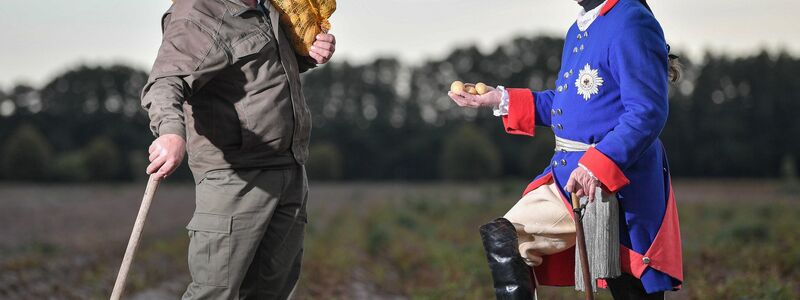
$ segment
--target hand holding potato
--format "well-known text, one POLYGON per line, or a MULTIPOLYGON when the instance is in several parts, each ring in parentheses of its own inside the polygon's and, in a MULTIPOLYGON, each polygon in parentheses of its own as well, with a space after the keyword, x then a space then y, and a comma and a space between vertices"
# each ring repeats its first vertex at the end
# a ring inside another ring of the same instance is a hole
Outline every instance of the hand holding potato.
POLYGON ((499 91, 482 83, 475 84, 465 83, 456 80, 451 86, 451 91, 447 93, 456 104, 462 107, 467 107, 476 108, 482 106, 497 106, 501 101, 502 96, 499 91))
POLYGON ((462 91, 473 95, 481 95, 486 94, 489 90, 488 86, 481 82, 476 84, 468 83, 464 83, 460 81, 454 81, 451 85, 451 92, 455 93, 462 92, 462 91))

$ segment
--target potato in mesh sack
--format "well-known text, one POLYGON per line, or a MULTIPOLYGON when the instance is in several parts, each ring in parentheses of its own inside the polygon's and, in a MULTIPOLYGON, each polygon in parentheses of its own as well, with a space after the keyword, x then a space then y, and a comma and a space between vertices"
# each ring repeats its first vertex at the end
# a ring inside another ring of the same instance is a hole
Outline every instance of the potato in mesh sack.
POLYGON ((309 56, 309 51, 316 38, 317 34, 328 31, 332 25, 328 20, 336 8, 336 0, 270 0, 273 5, 280 13, 281 21, 292 42, 292 46, 299 55, 305 56, 309 56))

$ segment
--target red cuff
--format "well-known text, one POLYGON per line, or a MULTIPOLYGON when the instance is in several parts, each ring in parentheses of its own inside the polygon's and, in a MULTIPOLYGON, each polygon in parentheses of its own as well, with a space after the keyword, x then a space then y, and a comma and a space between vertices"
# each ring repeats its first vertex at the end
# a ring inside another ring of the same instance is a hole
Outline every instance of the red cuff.
POLYGON ((514 89, 507 89, 509 96, 509 105, 508 114, 502 117, 505 129, 507 133, 521 135, 534 136, 535 130, 535 106, 533 93, 528 89, 522 89, 516 88, 514 89))
POLYGON ((596 178, 612 193, 616 192, 623 187, 630 183, 629 179, 624 174, 620 168, 613 161, 598 150, 592 146, 582 157, 578 162, 591 171, 596 178))

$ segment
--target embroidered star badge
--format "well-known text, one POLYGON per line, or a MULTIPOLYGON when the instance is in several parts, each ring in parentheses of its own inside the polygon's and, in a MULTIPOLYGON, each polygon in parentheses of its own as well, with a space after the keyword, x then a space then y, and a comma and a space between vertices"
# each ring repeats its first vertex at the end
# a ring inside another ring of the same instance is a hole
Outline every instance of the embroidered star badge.
POLYGON ((575 82, 575 85, 577 89, 577 93, 582 96, 585 101, 588 101, 591 96, 599 93, 599 87, 603 85, 604 81, 598 74, 598 69, 591 69, 590 65, 587 63, 583 69, 579 71, 578 77, 575 82))

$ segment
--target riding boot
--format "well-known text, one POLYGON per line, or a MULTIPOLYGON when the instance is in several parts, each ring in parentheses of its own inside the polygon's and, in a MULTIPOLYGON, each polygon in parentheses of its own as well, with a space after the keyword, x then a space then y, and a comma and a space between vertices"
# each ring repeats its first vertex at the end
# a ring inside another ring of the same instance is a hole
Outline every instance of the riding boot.
POLYGON ((495 295, 498 300, 529 300, 533 298, 533 285, 531 277, 531 269, 523 260, 518 250, 518 245, 517 234, 514 226, 507 219, 499 218, 480 227, 480 231, 485 249, 488 262, 494 282, 495 295))
POLYGON ((665 292, 660 292, 649 294, 646 292, 641 281, 628 274, 623 274, 616 278, 607 278, 606 281, 613 297, 616 300, 661 300, 665 299, 665 292))

